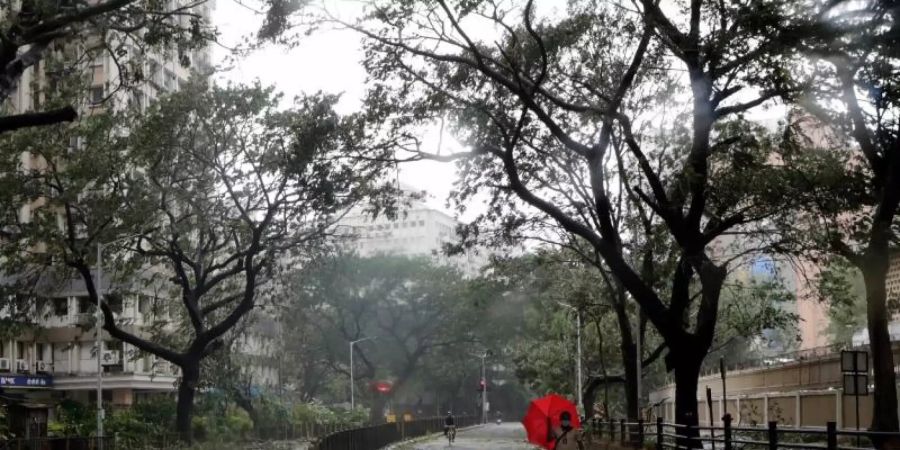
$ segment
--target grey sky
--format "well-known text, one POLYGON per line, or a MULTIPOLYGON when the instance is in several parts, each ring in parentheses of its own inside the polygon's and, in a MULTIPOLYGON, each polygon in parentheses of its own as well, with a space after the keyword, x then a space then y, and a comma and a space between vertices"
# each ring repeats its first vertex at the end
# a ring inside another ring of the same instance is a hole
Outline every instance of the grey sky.
MULTIPOLYGON (((221 79, 245 83, 258 80, 267 85, 273 85, 289 98, 304 92, 309 93, 320 91, 343 94, 337 109, 341 112, 349 112, 359 109, 362 96, 365 92, 365 71, 361 64, 362 54, 360 35, 352 30, 329 28, 319 30, 302 39, 296 47, 292 48, 270 44, 244 58, 233 62, 230 69, 221 75, 221 79)), ((416 189, 423 189, 430 193, 429 205, 456 216, 455 212, 446 208, 445 201, 456 177, 454 164, 430 162, 402 163, 399 169, 399 181, 416 189)), ((263 17, 243 4, 255 4, 257 0, 218 0, 214 20, 221 33, 221 42, 226 46, 234 46, 259 29, 263 17)), ((354 21, 360 14, 366 1, 362 0, 326 0, 314 2, 315 8, 325 7, 332 14, 348 22, 354 21)), ((446 131, 441 140, 436 126, 426 134, 424 144, 426 149, 437 150, 439 140, 444 154, 458 151, 461 147, 446 131)), ((773 108, 757 108, 747 116, 771 127, 784 116, 784 108, 777 106, 773 108)), ((536 14, 546 16, 564 14, 565 0, 543 0, 536 3, 536 14)), ((479 37, 493 34, 492 27, 470 21, 464 26, 479 37)), ((468 205, 467 213, 459 219, 470 220, 474 214, 484 210, 480 205, 468 205)), ((217 47, 215 58, 221 62, 228 56, 228 51, 217 47)), ((735 97, 739 100, 752 98, 753 92, 742 92, 735 97)))

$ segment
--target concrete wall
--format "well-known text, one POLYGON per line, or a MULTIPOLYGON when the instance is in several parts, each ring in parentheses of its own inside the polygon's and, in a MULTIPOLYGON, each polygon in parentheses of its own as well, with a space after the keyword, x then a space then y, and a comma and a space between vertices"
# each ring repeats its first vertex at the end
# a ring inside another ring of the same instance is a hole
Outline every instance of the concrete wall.
MULTIPOLYGON (((698 412, 700 424, 705 426, 712 425, 722 426, 723 411, 727 410, 734 419, 733 424, 737 426, 763 426, 770 421, 778 422, 779 426, 798 427, 825 427, 827 422, 835 421, 839 428, 856 429, 856 409, 855 398, 851 396, 844 396, 840 390, 828 390, 824 391, 807 391, 792 393, 759 394, 731 397, 726 401, 722 398, 713 398, 712 421, 710 421, 709 407, 705 399, 698 401, 698 412)), ((871 424, 872 410, 872 395, 859 398, 860 428, 865 429, 871 424)), ((651 419, 659 412, 663 414, 664 421, 674 422, 674 404, 666 402, 653 410, 651 419)))
MULTIPOLYGON (((856 428, 856 408, 854 396, 843 396, 839 352, 809 358, 797 357, 796 361, 771 366, 729 371, 727 375, 728 402, 727 409, 738 423, 745 425, 762 425, 771 420, 783 425, 798 426, 824 426, 829 421, 836 421, 839 427, 856 428)), ((705 391, 708 386, 711 390, 714 401, 713 420, 721 423, 722 409, 722 389, 720 375, 715 373, 700 378, 697 395, 700 422, 704 424, 710 422, 705 391)), ((674 420, 674 385, 670 384, 650 392, 650 404, 663 403, 653 410, 652 414, 664 413, 666 420, 674 420)), ((871 421, 872 395, 859 398, 860 426, 865 429, 871 421)), ((894 343, 895 361, 900 357, 900 343, 894 343)))

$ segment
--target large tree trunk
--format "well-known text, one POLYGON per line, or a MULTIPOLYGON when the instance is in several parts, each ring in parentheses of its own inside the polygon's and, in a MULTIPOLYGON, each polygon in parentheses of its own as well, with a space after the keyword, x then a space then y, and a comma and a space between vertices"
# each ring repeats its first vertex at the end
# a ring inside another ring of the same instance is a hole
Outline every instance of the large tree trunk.
POLYGON ((637 362, 636 345, 632 342, 623 342, 621 347, 625 378, 624 388, 626 412, 626 417, 628 422, 635 422, 639 419, 638 402, 638 382, 636 366, 637 362))
POLYGON ((686 437, 677 439, 678 446, 684 448, 701 448, 700 442, 694 439, 700 436, 697 428, 699 424, 697 391, 701 365, 703 358, 696 358, 697 354, 705 356, 706 352, 700 349, 690 349, 688 345, 683 345, 681 351, 671 352, 667 355, 667 363, 673 368, 675 377, 675 423, 686 427, 677 429, 677 434, 686 437))
MULTIPOLYGON (((897 394, 893 355, 888 326, 889 318, 887 306, 886 280, 889 264, 887 249, 878 249, 866 253, 861 268, 865 284, 866 293, 868 333, 872 358, 874 388, 872 429, 878 431, 898 431, 897 394)), ((873 443, 878 447, 883 447, 883 443, 873 438, 873 443)))
MULTIPOLYGON (((626 404, 626 417, 629 422, 635 422, 638 418, 638 405, 637 388, 638 384, 636 363, 637 365, 637 348, 633 337, 631 321, 624 307, 625 297, 624 290, 619 290, 620 301, 614 306, 620 335, 620 349, 622 357, 622 362, 624 366, 625 384, 624 389, 626 404)), ((622 289, 620 284, 618 289, 622 289)))
POLYGON ((192 364, 188 364, 181 366, 182 378, 178 388, 178 394, 176 410, 176 430, 179 434, 182 440, 188 443, 192 443, 192 418, 194 403, 194 399, 199 378, 199 362, 192 364))

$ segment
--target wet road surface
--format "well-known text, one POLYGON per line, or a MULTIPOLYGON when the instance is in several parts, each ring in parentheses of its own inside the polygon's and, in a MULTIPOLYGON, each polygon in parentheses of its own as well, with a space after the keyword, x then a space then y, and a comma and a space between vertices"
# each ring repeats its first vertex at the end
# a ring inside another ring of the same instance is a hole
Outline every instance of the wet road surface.
POLYGON ((426 440, 397 446, 397 450, 436 450, 440 449, 471 450, 489 449, 494 450, 531 450, 536 448, 525 442, 525 430, 520 423, 509 422, 499 425, 493 423, 472 429, 459 431, 451 448, 443 435, 426 440))

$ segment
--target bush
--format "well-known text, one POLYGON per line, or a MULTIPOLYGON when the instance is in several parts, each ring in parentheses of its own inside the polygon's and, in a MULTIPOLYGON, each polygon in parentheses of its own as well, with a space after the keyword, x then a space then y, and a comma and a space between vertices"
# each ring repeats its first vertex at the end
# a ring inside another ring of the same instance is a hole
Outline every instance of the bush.
POLYGON ((74 400, 65 399, 56 406, 56 420, 48 424, 48 433, 52 436, 89 436, 95 434, 96 428, 96 412, 87 406, 74 400))

